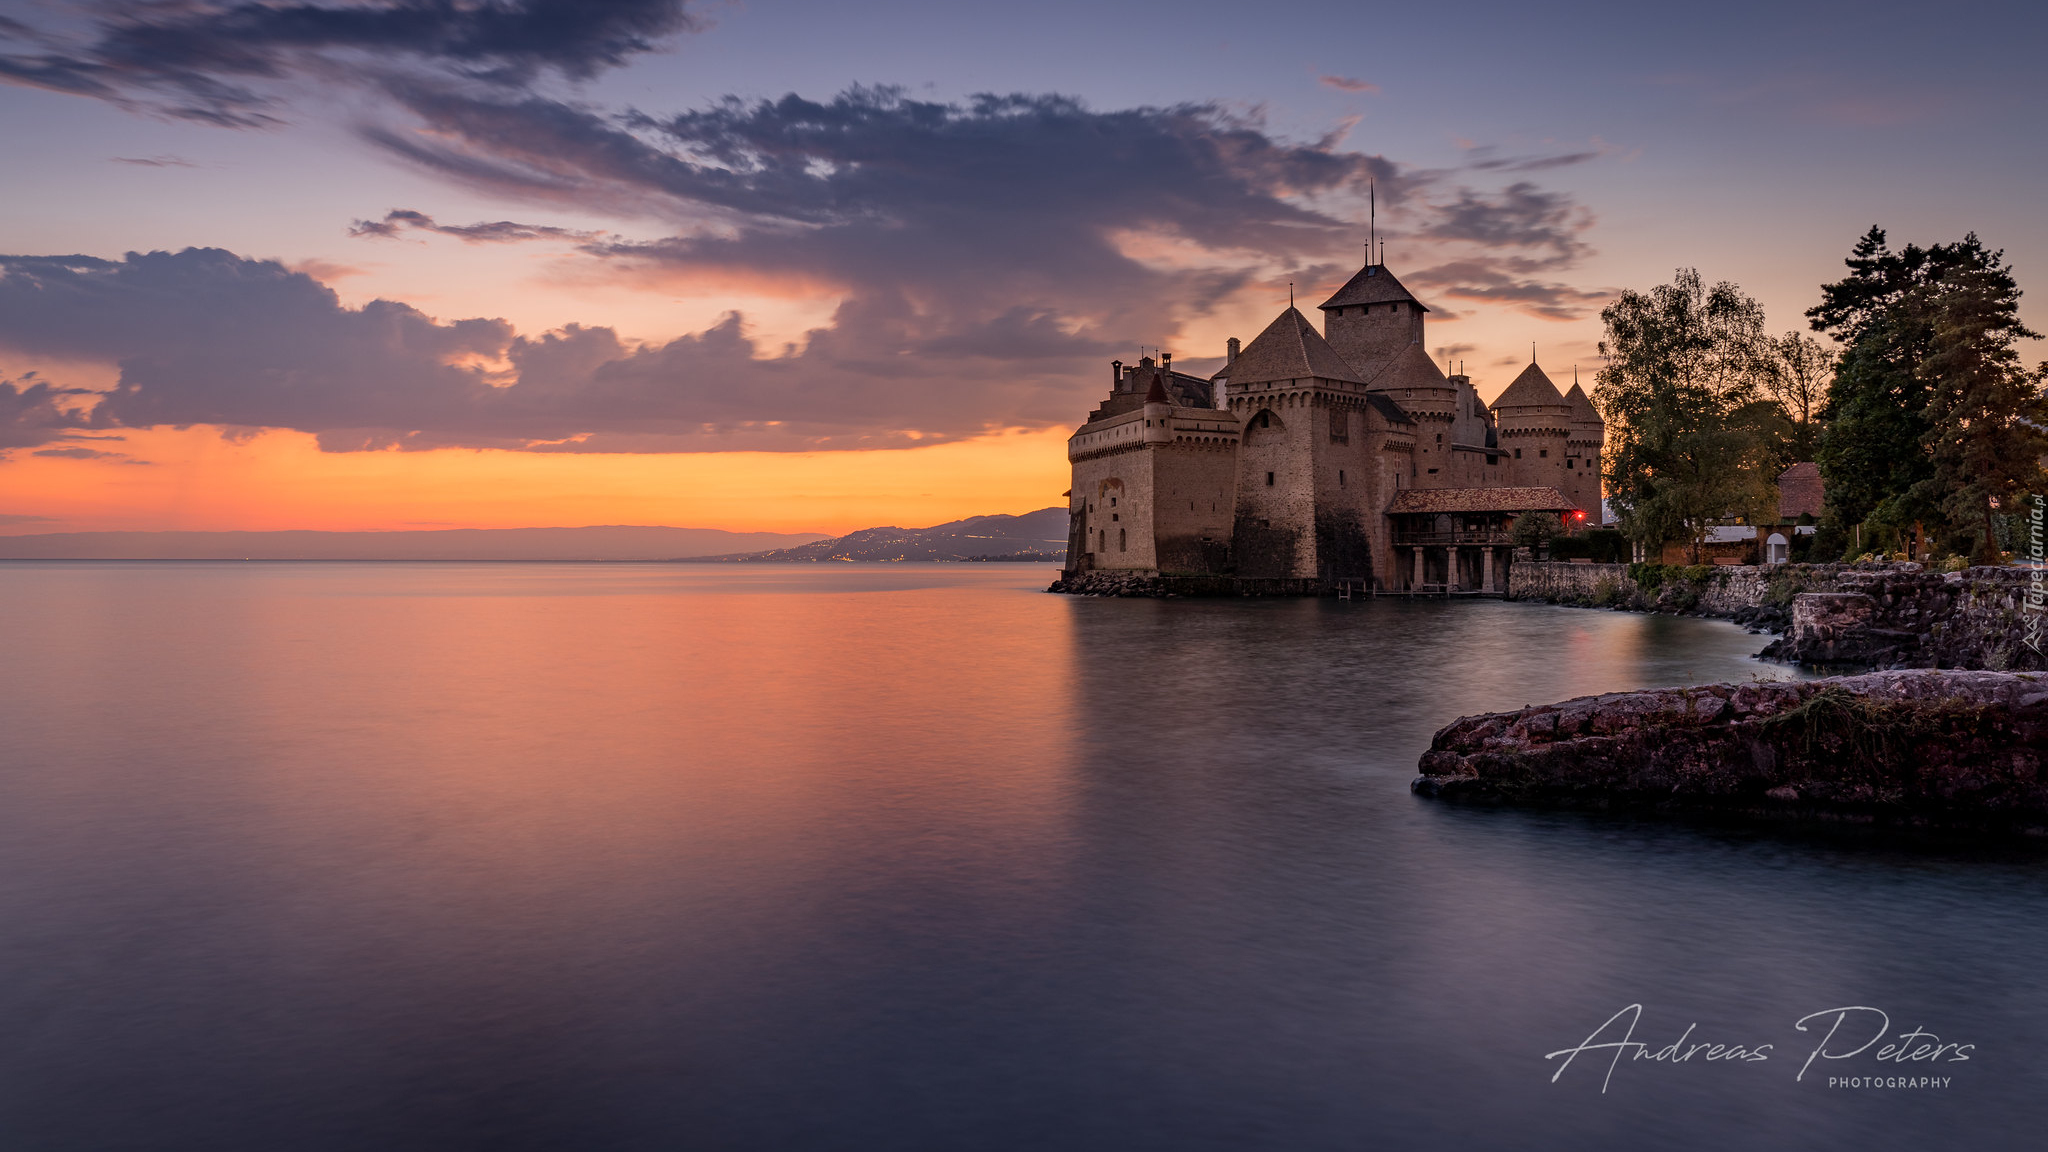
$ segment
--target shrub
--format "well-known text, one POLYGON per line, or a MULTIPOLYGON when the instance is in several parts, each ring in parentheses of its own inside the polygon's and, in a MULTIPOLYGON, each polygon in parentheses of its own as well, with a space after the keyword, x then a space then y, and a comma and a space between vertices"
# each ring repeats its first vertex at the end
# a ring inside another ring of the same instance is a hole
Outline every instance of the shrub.
POLYGON ((1683 568, 1680 573, 1683 579, 1696 583, 1708 580, 1715 573, 1712 565, 1694 565, 1683 568))
POLYGON ((1955 555, 1948 557, 1941 562, 1940 568, 1944 573, 1960 572, 1966 570, 1970 565, 1968 560, 1965 556, 1955 555))
POLYGON ((1612 578, 1603 578, 1596 583, 1592 597, 1592 603, 1599 607, 1611 607, 1620 602, 1623 596, 1622 585, 1612 578))
POLYGON ((1666 570, 1663 565, 1651 562, 1638 562, 1629 564, 1628 574, 1640 591, 1647 595, 1655 593, 1664 582, 1666 570))

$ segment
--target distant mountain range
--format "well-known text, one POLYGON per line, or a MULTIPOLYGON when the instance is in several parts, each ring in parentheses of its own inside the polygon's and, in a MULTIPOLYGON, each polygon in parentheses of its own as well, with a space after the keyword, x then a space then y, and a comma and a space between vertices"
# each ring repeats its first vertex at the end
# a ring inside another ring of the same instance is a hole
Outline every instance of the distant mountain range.
POLYGON ((469 529, 365 532, 281 531, 259 532, 79 532, 0 536, 0 559, 387 560, 623 561, 674 560, 738 562, 1062 560, 1065 552, 1068 510, 1054 507, 1023 515, 980 516, 922 529, 878 527, 829 538, 816 533, 737 533, 720 530, 645 526, 600 526, 569 528, 469 529))
POLYGON ((477 529, 352 532, 294 531, 242 532, 85 532, 0 536, 0 559, 471 560, 666 560, 693 558, 751 548, 783 548, 821 539, 818 533, 737 533, 720 530, 647 526, 596 526, 567 528, 477 529))
POLYGON ((706 561, 753 562, 893 561, 981 561, 1004 560, 1055 562, 1064 559, 1069 516, 1065 507, 1051 507, 1027 514, 979 516, 922 529, 878 527, 794 546, 756 552, 697 558, 706 561))

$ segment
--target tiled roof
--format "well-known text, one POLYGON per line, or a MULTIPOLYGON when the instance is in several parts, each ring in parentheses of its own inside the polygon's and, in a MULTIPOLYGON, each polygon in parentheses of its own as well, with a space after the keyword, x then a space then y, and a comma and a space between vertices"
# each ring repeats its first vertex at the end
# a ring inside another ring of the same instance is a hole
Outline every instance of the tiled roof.
POLYGON ((1414 425, 1415 420, 1390 398, 1378 393, 1368 393, 1366 399, 1389 423, 1414 425))
POLYGON ((1448 388, 1450 383, 1441 370, 1419 344, 1410 344, 1386 362, 1367 383, 1370 388, 1378 390, 1398 388, 1448 388))
POLYGON ((1367 264, 1319 308, 1324 309, 1402 301, 1421 304, 1383 265, 1367 264))
POLYGON ((1229 383, 1234 392, 1250 384, 1315 377, 1355 383, 1363 383, 1341 356, 1332 348, 1298 309, 1290 306, 1239 354, 1230 367, 1229 383))
POLYGON ((1575 507, 1554 487, 1504 487, 1495 488, 1405 489, 1397 493, 1387 510, 1389 514, 1552 511, 1568 511, 1575 507))
POLYGON ((1540 406, 1564 407, 1567 402, 1542 370, 1533 361, 1503 392, 1492 404, 1493 409, 1540 406))
POLYGON ((1809 514, 1817 518, 1822 514, 1825 495, 1825 485, 1815 462, 1800 462, 1790 466, 1777 478, 1780 490, 1779 513, 1782 520, 1796 520, 1801 514, 1809 514))
POLYGON ((1565 394, 1565 403, 1571 407, 1571 422, 1575 424, 1599 424, 1603 422, 1597 410, 1579 384, 1575 382, 1565 394))

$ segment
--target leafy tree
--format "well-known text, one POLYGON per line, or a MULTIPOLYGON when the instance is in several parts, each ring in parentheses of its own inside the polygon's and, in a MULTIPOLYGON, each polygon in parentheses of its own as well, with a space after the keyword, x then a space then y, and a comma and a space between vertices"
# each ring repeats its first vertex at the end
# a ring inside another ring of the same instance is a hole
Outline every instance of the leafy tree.
POLYGON ((1655 551, 1669 540, 1685 540, 1698 564, 1709 526, 1728 517, 1757 518, 1774 510, 1776 478, 1790 428, 1779 405, 1765 397, 1762 384, 1773 377, 1775 344, 1764 331, 1762 306, 1726 281, 1705 289, 1696 269, 1679 269, 1672 284, 1623 293, 1601 312, 1607 330, 1599 349, 1607 362, 1597 377, 1595 399, 1609 421, 1605 481, 1621 527, 1629 538, 1655 551))
POLYGON ((1793 427, 1792 456, 1786 465, 1812 459, 1819 437, 1818 417, 1838 358, 1835 352, 1812 337, 1793 330, 1773 341, 1772 373, 1766 382, 1767 389, 1782 406, 1793 427))
POLYGON ((1867 525, 1866 537, 1887 538, 1925 521, 1943 536, 1959 529, 1973 532, 1980 558, 1995 556, 1994 505, 2042 488, 2037 460, 2044 447, 2039 394, 2040 373, 2021 369, 2014 343, 2034 335, 2017 320, 2019 291, 2001 252, 1988 252, 1973 232, 1960 242, 1890 251, 1883 229, 1873 227, 1860 239, 1846 262, 1850 275, 1823 288, 1823 302, 1808 311, 1814 329, 1835 335, 1846 346, 1828 392, 1817 458, 1827 487, 1832 517, 1844 526, 1867 525))
POLYGON ((1560 518, 1552 512, 1531 511, 1515 517, 1510 529, 1510 540, 1513 545, 1534 550, 1544 548, 1551 539, 1564 535, 1565 529, 1560 518))

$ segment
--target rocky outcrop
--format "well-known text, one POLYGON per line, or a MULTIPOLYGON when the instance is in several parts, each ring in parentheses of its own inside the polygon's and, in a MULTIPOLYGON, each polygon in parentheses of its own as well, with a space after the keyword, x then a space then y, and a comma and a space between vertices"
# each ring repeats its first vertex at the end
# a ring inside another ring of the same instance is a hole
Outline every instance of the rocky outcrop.
POLYGON ((1437 733, 1412 789, 1422 795, 1457 801, 1742 812, 1918 825, 1985 827, 2041 833, 2048 828, 2048 782, 2042 778, 2043 751, 2048 748, 2048 677, 2025 673, 1913 670, 1807 681, 1716 685, 1613 694, 1460 719, 1437 733))

